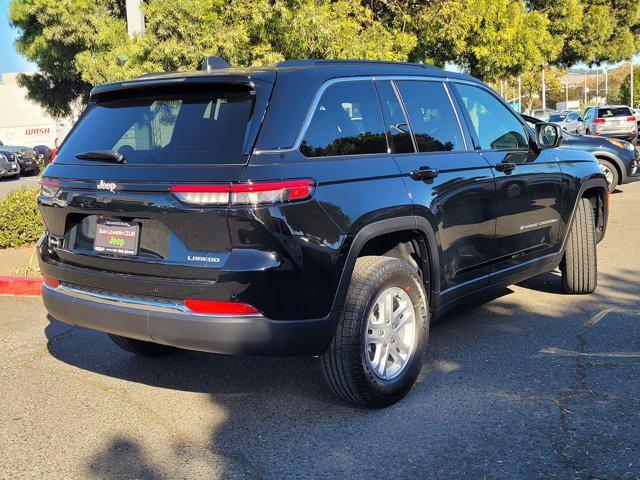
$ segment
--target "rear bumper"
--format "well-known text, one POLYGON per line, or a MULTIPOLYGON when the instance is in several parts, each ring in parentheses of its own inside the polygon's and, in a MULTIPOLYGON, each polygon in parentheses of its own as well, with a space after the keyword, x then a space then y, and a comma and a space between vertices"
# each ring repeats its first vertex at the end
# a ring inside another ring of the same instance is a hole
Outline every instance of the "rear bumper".
POLYGON ((168 301, 152 301, 107 294, 90 292, 63 285, 53 289, 45 284, 42 291, 44 304, 51 315, 62 322, 123 336, 187 349, 218 353, 274 356, 278 355, 309 356, 321 354, 328 348, 335 330, 337 315, 333 314, 321 319, 275 321, 260 315, 230 317, 195 314, 184 309, 180 303, 168 301))

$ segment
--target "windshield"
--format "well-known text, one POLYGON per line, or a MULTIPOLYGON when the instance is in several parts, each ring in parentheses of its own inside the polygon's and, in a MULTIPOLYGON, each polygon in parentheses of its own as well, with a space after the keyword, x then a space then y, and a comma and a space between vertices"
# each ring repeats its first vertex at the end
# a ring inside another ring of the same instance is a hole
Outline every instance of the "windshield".
POLYGON ((127 164, 242 164, 247 160, 242 154, 245 134, 252 107, 251 95, 246 91, 162 95, 106 101, 96 104, 83 119, 59 151, 59 163, 76 162, 75 156, 89 151, 110 150, 122 154, 127 164))
POLYGON ((551 122, 563 122, 566 117, 566 115, 562 114, 555 114, 550 116, 548 121, 551 122))
POLYGON ((625 107, 612 107, 610 108, 600 108, 598 111, 598 118, 604 118, 623 117, 632 116, 631 108, 625 107))

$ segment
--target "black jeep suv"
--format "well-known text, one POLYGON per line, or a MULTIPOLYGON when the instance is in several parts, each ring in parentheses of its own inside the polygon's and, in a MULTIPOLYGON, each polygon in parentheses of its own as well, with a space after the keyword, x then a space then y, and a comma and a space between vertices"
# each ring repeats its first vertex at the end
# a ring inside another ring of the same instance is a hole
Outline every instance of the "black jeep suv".
POLYGON ((560 266, 567 293, 591 293, 596 287, 596 242, 604 236, 607 217, 607 183, 591 153, 557 149, 561 136, 558 126, 540 123, 534 131, 489 88, 473 78, 422 65, 378 62, 309 60, 287 62, 265 69, 212 69, 198 72, 160 74, 94 88, 87 108, 45 172, 38 201, 47 230, 38 247, 45 305, 52 316, 62 321, 107 332, 118 346, 140 355, 161 355, 177 347, 211 352, 260 355, 319 355, 322 370, 331 389, 350 403, 380 407, 396 402, 411 388, 421 368, 430 322, 464 301, 560 266))

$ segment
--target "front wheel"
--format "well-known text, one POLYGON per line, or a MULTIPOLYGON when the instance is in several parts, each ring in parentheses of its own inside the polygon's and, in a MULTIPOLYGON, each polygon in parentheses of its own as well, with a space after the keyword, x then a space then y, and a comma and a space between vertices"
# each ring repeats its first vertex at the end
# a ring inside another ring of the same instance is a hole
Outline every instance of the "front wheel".
POLYGON ((429 325, 427 296, 423 284, 414 267, 402 260, 386 257, 367 256, 357 260, 343 309, 334 338, 327 352, 321 356, 321 368, 326 381, 333 392, 347 402, 359 406, 379 408, 389 406, 402 398, 414 384, 421 368, 428 335, 429 325))
POLYGON ((561 266, 563 288, 566 293, 575 294, 585 294, 592 293, 597 288, 597 257, 594 213, 592 204, 588 199, 582 198, 579 202, 573 223, 567 239, 567 244, 561 266))
POLYGON ((611 193, 615 190, 619 183, 619 176, 617 170, 614 165, 610 162, 606 160, 602 159, 598 159, 599 166, 601 171, 605 177, 607 181, 609 192, 611 193))

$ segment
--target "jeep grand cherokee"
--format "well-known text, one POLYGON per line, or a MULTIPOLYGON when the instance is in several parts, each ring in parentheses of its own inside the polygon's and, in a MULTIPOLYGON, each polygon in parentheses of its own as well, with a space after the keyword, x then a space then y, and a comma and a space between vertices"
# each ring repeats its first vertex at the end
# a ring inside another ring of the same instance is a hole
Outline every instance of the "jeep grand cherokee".
POLYGON ((248 69, 214 68, 208 71, 160 74, 93 88, 88 106, 44 174, 38 202, 47 229, 37 248, 45 281, 42 294, 50 315, 67 323, 104 331, 123 349, 141 355, 161 355, 178 348, 234 354, 318 356, 329 387, 342 398, 357 405, 380 407, 395 403, 413 386, 422 364, 430 323, 467 300, 560 266, 566 292, 588 294, 596 288, 596 242, 604 236, 607 216, 607 183, 591 153, 558 149, 561 136, 558 126, 541 123, 533 130, 492 90, 474 78, 424 65, 380 62, 311 60, 282 63, 272 68, 248 69))

